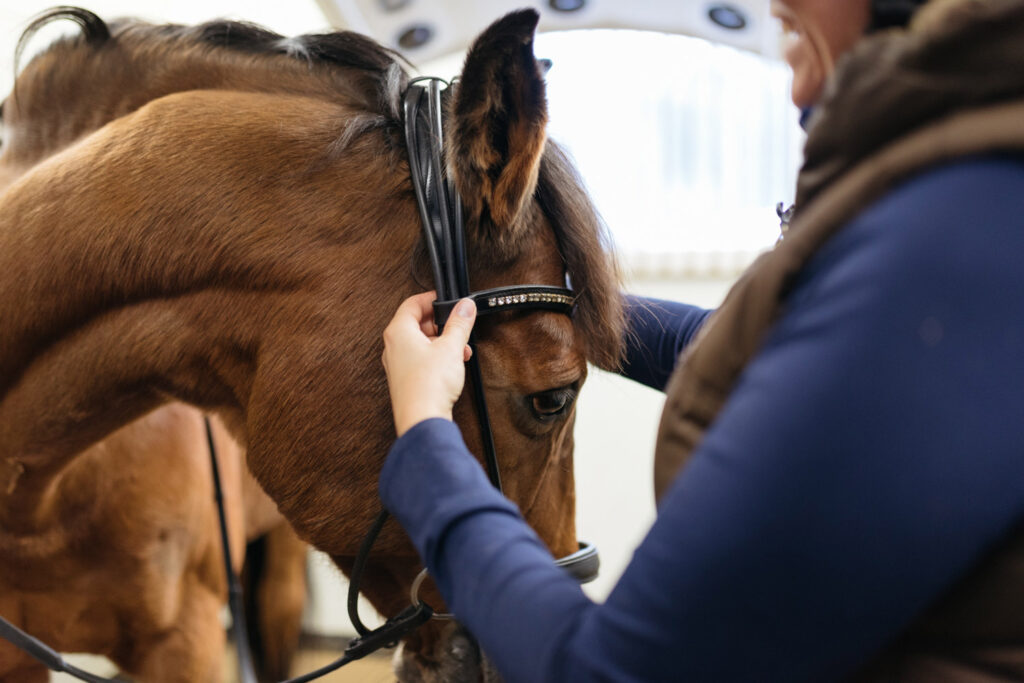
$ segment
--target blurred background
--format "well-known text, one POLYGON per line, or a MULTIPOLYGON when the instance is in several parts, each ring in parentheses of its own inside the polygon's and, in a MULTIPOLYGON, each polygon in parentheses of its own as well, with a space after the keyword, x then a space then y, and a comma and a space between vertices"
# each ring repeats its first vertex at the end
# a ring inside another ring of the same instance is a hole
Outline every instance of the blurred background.
MULTIPOLYGON (((568 147, 610 231, 625 274, 627 291, 711 307, 719 304, 731 282, 757 254, 773 245, 779 233, 776 203, 790 203, 804 138, 789 96, 788 71, 777 57, 779 32, 764 0, 707 1, 703 0, 517 0, 199 0, 93 0, 82 5, 107 19, 129 15, 154 22, 196 23, 216 18, 243 19, 289 35, 342 28, 364 32, 405 54, 421 73, 449 78, 459 72, 466 46, 486 25, 508 11, 525 6, 536 6, 542 17, 535 53, 554 62, 548 77, 550 136, 568 147)), ((576 444, 579 536, 601 548, 602 576, 585 589, 596 600, 605 598, 654 516, 651 476, 654 441, 663 395, 593 368, 578 405, 576 444)), ((342 643, 352 632, 344 613, 344 580, 325 558, 314 554, 312 592, 305 620, 306 633, 342 643)), ((0 3, 0 94, 9 91, 15 75, 14 48, 21 31, 33 16, 53 4, 40 0, 0 3)), ((32 39, 27 56, 73 26, 56 24, 32 39)))

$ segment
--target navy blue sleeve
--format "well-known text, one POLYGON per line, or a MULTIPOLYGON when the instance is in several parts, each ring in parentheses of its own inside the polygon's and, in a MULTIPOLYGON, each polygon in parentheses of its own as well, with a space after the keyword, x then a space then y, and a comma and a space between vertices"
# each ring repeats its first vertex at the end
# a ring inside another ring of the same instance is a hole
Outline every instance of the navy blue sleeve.
POLYGON ((893 639, 1024 519, 1024 268, 1024 161, 989 159, 959 163, 918 178, 864 213, 815 256, 794 289, 789 305, 693 457, 661 503, 657 519, 605 604, 595 606, 558 569, 512 507, 499 499, 449 423, 420 425, 398 441, 382 474, 381 495, 411 534, 456 614, 475 633, 508 681, 815 681, 844 679, 893 639), (452 512, 427 515, 429 504, 452 512))
POLYGON ((458 428, 450 421, 434 418, 415 425, 393 445, 380 476, 380 494, 385 505, 408 532, 451 610, 474 633, 507 682, 565 680, 551 677, 550 665, 574 620, 569 618, 595 608, 569 574, 556 567, 546 546, 520 516, 518 509, 491 485, 479 463, 467 451, 458 428), (524 613, 521 607, 525 595, 533 606, 524 613))
POLYGON ((626 355, 621 374, 652 388, 663 391, 681 353, 694 337, 712 311, 690 305, 657 299, 626 295, 624 299, 627 319, 626 355))

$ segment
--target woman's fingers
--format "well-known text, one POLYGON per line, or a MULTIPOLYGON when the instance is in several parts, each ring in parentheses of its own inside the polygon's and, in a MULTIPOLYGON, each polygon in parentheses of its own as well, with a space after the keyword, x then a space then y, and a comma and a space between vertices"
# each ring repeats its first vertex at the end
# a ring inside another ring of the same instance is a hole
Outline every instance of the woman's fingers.
POLYGON ((412 296, 403 301, 396 312, 395 318, 403 317, 401 318, 414 320, 418 325, 425 320, 432 321, 433 315, 433 308, 432 303, 436 298, 436 294, 433 290, 412 296))
POLYGON ((410 320, 415 320, 421 332, 430 339, 438 337, 437 328, 434 322, 433 303, 436 299, 436 291, 429 291, 410 297, 403 302, 396 313, 396 319, 401 315, 407 324, 410 320))
POLYGON ((467 344, 475 319, 476 311, 475 303, 469 299, 460 300, 449 318, 442 336, 433 335, 433 291, 407 298, 401 305, 384 333, 384 349, 382 359, 387 375, 397 433, 401 435, 414 424, 432 417, 451 419, 452 407, 462 391, 465 378, 464 362, 472 354, 467 344))
POLYGON ((401 334, 409 334, 415 331, 431 338, 436 337, 436 330, 433 321, 432 303, 434 299, 434 292, 427 292, 407 298, 402 302, 385 331, 385 339, 401 334))

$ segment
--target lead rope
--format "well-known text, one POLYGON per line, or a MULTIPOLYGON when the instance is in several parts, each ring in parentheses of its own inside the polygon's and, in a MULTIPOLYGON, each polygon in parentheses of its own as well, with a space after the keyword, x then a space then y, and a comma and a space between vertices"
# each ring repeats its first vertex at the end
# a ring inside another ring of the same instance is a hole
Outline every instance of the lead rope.
POLYGON ((218 514, 222 554, 228 590, 228 606, 232 621, 231 629, 235 642, 239 673, 242 683, 256 683, 257 679, 249 646, 244 609, 242 603, 242 590, 238 576, 233 568, 227 524, 217 454, 210 421, 208 416, 204 416, 204 423, 212 475, 215 501, 218 514))
MULTIPOLYGON (((256 683, 256 677, 248 642, 240 582, 231 562, 229 540, 215 445, 209 420, 205 418, 206 431, 214 482, 215 496, 219 518, 225 570, 229 588, 228 599, 236 645, 240 677, 243 683, 256 683)), ((375 631, 367 631, 360 622, 356 627, 361 635, 351 641, 341 657, 322 667, 297 677, 286 680, 280 683, 308 683, 369 654, 383 647, 393 644, 404 634, 428 620, 431 614, 429 607, 423 604, 422 608, 408 608, 375 631)), ((380 527, 386 518, 386 511, 379 520, 380 527)))
POLYGON ((0 616, 0 636, 45 666, 50 670, 59 673, 65 673, 73 677, 88 683, 123 683, 123 679, 111 679, 98 676, 82 670, 66 662, 59 653, 32 636, 15 626, 4 618, 0 616))

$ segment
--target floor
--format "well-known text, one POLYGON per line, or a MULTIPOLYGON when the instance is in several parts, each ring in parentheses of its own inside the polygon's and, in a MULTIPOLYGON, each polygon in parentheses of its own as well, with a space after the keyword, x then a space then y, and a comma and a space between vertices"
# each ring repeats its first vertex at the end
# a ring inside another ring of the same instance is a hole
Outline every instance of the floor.
MULTIPOLYGON (((318 680, 324 683, 394 683, 395 679, 391 667, 391 649, 350 663, 318 680)), ((304 650, 298 655, 292 674, 301 675, 332 662, 340 655, 336 652, 328 651, 304 650)), ((113 676, 116 670, 109 661, 100 657, 76 655, 67 657, 69 661, 91 673, 103 676, 113 676)), ((236 683, 235 666, 234 660, 230 655, 227 659, 224 683, 236 683)), ((66 674, 51 674, 51 683, 76 683, 78 680, 66 674)))
MULTIPOLYGON (((362 659, 350 663, 338 670, 327 675, 319 680, 325 683, 394 683, 395 679, 391 667, 391 649, 379 654, 370 655, 362 659)), ((339 655, 334 652, 303 651, 299 655, 293 668, 293 675, 300 675, 325 665, 335 660, 339 655)))

